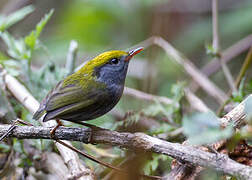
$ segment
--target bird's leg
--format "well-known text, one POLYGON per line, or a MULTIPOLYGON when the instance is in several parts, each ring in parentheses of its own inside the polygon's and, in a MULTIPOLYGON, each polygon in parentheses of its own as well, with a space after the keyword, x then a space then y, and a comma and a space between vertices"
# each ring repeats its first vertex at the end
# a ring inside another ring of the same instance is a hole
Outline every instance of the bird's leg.
POLYGON ((55 139, 55 133, 57 128, 64 125, 62 123, 59 119, 56 119, 57 124, 50 132, 51 139, 55 139))

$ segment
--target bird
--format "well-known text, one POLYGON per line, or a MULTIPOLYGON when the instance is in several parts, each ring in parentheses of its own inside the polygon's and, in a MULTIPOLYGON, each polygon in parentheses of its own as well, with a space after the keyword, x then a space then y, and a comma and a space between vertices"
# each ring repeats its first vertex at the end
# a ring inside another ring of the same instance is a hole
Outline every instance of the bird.
POLYGON ((102 53, 86 63, 84 66, 74 73, 68 76, 64 79, 58 82, 54 88, 49 92, 41 102, 38 109, 33 115, 33 119, 37 120, 41 118, 43 122, 55 119, 57 120, 58 124, 53 130, 51 134, 55 133, 56 128, 61 125, 60 120, 70 121, 76 123, 91 120, 99 117, 110 111, 119 101, 122 95, 125 84, 125 80, 130 60, 134 56, 142 51, 144 47, 139 47, 128 52, 119 50, 113 50, 102 53))

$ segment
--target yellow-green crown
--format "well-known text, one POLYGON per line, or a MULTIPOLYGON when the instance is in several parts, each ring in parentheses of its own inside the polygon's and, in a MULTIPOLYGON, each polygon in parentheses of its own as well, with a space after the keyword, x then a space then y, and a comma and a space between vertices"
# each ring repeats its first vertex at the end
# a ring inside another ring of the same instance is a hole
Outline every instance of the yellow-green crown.
POLYGON ((111 50, 113 51, 108 51, 101 54, 97 56, 91 60, 86 63, 78 72, 78 73, 89 72, 94 70, 94 68, 101 66, 107 63, 113 58, 118 58, 125 55, 128 55, 128 53, 124 51, 116 50, 111 50))

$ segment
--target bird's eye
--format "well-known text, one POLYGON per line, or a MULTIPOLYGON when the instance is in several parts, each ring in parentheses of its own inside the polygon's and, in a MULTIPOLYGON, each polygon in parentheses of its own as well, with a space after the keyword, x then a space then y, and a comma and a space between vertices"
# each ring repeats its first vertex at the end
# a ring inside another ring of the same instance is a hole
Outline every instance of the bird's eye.
POLYGON ((119 59, 115 58, 114 58, 110 60, 110 64, 118 64, 119 63, 119 59))

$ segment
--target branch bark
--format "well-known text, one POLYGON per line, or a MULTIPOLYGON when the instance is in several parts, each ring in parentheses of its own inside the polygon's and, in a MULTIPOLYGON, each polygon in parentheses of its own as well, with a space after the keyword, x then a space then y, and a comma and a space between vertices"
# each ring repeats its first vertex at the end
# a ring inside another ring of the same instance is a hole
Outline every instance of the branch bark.
MULTIPOLYGON (((167 155, 172 157, 182 162, 186 162, 195 165, 205 167, 212 168, 218 171, 234 176, 245 179, 252 179, 252 168, 238 163, 232 160, 227 156, 223 154, 216 154, 203 151, 196 147, 191 146, 187 145, 183 145, 176 143, 172 143, 149 136, 142 133, 121 133, 104 129, 98 128, 93 129, 85 128, 75 128, 61 127, 56 130, 55 137, 62 140, 79 141, 86 143, 105 144, 114 146, 118 146, 121 148, 125 148, 137 151, 142 151, 159 153, 167 155)), ((43 127, 17 126, 9 136, 14 137, 21 139, 25 138, 29 138, 50 139, 50 130, 53 128, 43 127)), ((10 125, 0 125, 0 136, 7 131, 10 125)))

